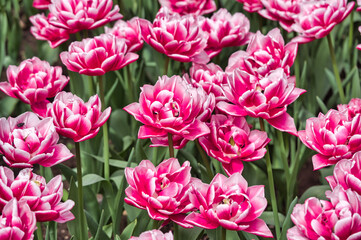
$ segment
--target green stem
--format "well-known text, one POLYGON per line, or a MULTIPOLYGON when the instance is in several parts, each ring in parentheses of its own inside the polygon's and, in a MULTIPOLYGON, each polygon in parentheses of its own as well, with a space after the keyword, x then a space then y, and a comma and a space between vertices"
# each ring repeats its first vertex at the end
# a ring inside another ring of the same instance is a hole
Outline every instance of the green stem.
POLYGON ((129 86, 128 90, 130 98, 130 102, 134 102, 135 101, 134 86, 132 77, 130 69, 130 65, 125 66, 127 74, 128 88, 129 86))
POLYGON ((353 42, 354 38, 353 40, 354 19, 354 11, 351 11, 350 18, 349 33, 348 50, 350 56, 351 58, 352 53, 351 48, 352 50, 353 42))
POLYGON ((162 75, 167 75, 168 71, 169 61, 170 63, 170 59, 167 55, 165 58, 164 69, 164 74, 162 75))
POLYGON ((89 84, 90 96, 94 95, 96 93, 93 80, 92 76, 88 76, 89 82, 89 84))
MULTIPOLYGON (((274 180, 273 176, 272 165, 268 146, 266 146, 267 151, 266 154, 266 160, 268 179, 269 184, 271 199, 271 203, 274 217, 276 234, 276 239, 278 239, 279 238, 281 234, 280 229, 280 224, 278 216, 278 210, 276 196, 274 184, 274 180)), ((262 118, 259 118, 260 127, 262 131, 265 131, 264 123, 262 118)))
POLYGON ((36 224, 37 226, 36 235, 38 240, 43 240, 43 236, 41 222, 37 222, 36 224))
POLYGON ((170 158, 174 158, 174 152, 173 143, 172 134, 170 133, 168 133, 168 140, 169 152, 169 156, 170 158))
POLYGON ((211 181, 212 178, 213 180, 214 175, 211 169, 209 160, 206 154, 199 143, 198 139, 196 139, 195 142, 196 145, 199 152, 200 152, 201 156, 202 159, 205 166, 207 170, 208 175, 211 181))
POLYGON ((289 182, 290 176, 290 170, 286 153, 287 152, 285 149, 284 145, 284 141, 282 132, 277 130, 277 133, 279 144, 281 147, 281 156, 284 170, 286 182, 286 192, 287 196, 286 198, 286 202, 290 201, 291 197, 291 193, 289 192, 290 188, 289 189, 290 180, 289 182))
POLYGON ((345 104, 346 103, 345 96, 339 72, 337 65, 335 54, 333 46, 332 41, 330 34, 328 34, 327 37, 332 63, 333 68, 335 76, 338 89, 340 97, 341 103, 345 104))
MULTIPOLYGON (((81 157, 80 144, 79 142, 75 142, 76 158, 77 168, 77 172, 78 192, 78 212, 81 229, 84 225, 85 226, 84 212, 83 193, 82 173, 82 166, 81 157)), ((81 240, 86 239, 86 236, 83 236, 83 228, 80 232, 80 238, 81 240)))
MULTIPOLYGON (((105 179, 109 181, 109 174, 110 170, 109 163, 109 143, 108 130, 107 123, 106 121, 102 127, 103 131, 103 148, 104 168, 104 175, 105 179)), ((100 98, 102 106, 102 110, 104 110, 106 103, 105 104, 104 89, 104 85, 103 81, 102 76, 99 76, 99 80, 98 82, 99 86, 100 98)))
POLYGON ((179 240, 179 232, 178 225, 177 224, 173 222, 174 230, 174 240, 179 240))
POLYGON ((226 231, 226 229, 222 227, 222 238, 220 239, 225 240, 226 240, 227 229, 226 231))

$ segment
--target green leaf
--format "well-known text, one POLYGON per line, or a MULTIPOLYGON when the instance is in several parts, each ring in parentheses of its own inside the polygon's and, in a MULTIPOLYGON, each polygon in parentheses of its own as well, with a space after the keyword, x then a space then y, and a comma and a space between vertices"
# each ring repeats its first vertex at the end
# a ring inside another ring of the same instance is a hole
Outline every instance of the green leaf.
POLYGON ((104 178, 96 174, 94 174, 90 173, 92 174, 88 174, 84 176, 83 177, 83 187, 91 185, 96 183, 101 182, 105 180, 104 178))
POLYGON ((57 223, 53 221, 49 222, 48 221, 46 231, 45 240, 57 240, 57 223))
POLYGON ((312 197, 317 197, 315 198, 326 200, 325 193, 327 190, 331 190, 329 186, 327 185, 316 185, 318 186, 313 186, 307 189, 300 198, 300 203, 304 203, 306 199, 312 197))
POLYGON ((120 236, 120 239, 123 240, 128 240, 133 234, 135 228, 137 224, 137 219, 134 220, 134 221, 127 225, 127 227, 125 228, 120 236))
POLYGON ((288 211, 282 226, 282 230, 280 239, 286 239, 287 230, 292 226, 291 217, 291 215, 293 211, 293 209, 297 202, 298 201, 298 197, 295 197, 295 198, 291 203, 288 209, 288 211))
POLYGON ((317 96, 316 95, 316 100, 318 104, 321 109, 321 110, 325 115, 328 111, 328 109, 324 102, 317 96))
POLYGON ((180 227, 179 228, 179 233, 178 231, 179 237, 179 239, 194 240, 198 239, 199 235, 202 233, 203 229, 198 227, 195 227, 188 229, 180 227))
POLYGON ((110 239, 105 233, 102 228, 105 224, 107 220, 106 216, 105 218, 104 209, 101 214, 100 221, 99 220, 98 228, 96 234, 94 238, 94 240, 101 240, 106 239, 106 240, 110 239))
POLYGON ((6 97, 2 99, 1 98, 0 105, 0 117, 7 117, 11 115, 14 111, 16 107, 16 106, 19 102, 19 100, 15 98, 10 97, 6 97))
POLYGON ((75 171, 74 171, 70 168, 67 166, 63 164, 58 164, 57 167, 59 167, 59 168, 64 176, 65 176, 66 180, 70 182, 72 178, 75 179, 77 179, 77 175, 75 171))
MULTIPOLYGON (((274 220, 274 215, 272 211, 264 211, 259 218, 264 220, 265 221, 267 225, 271 225, 273 226, 275 225, 274 220)), ((280 224, 281 225, 283 224, 285 217, 283 214, 279 213, 278 212, 278 216, 280 224)))

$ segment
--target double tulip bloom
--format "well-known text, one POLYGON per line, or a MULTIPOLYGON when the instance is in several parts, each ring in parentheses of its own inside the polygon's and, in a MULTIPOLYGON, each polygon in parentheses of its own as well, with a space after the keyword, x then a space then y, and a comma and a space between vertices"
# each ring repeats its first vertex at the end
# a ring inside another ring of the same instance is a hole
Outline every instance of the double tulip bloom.
POLYGON ((266 152, 266 148, 265 147, 270 140, 267 136, 266 132, 255 130, 251 131, 249 126, 244 117, 238 117, 226 116, 221 114, 212 115, 209 125, 211 133, 199 139, 199 142, 208 155, 222 162, 223 167, 228 175, 238 172, 242 172, 243 168, 243 161, 254 161, 263 158, 266 152))
POLYGON ((32 240, 34 237, 33 233, 36 229, 36 220, 35 215, 30 209, 26 202, 22 201, 19 202, 15 199, 11 199, 2 210, 2 214, 0 216, 0 239, 23 240, 32 240))
POLYGON ((140 31, 139 22, 139 18, 138 17, 134 17, 128 21, 119 20, 114 24, 113 28, 111 28, 105 27, 105 33, 115 35, 117 38, 124 39, 127 46, 127 51, 130 52, 136 52, 140 50, 143 46, 143 40, 140 31))
POLYGON ((214 1, 215 0, 159 0, 159 4, 160 3, 162 7, 166 7, 171 10, 169 11, 183 15, 190 14, 197 15, 201 15, 210 13, 216 10, 217 7, 214 1))
POLYGON ((159 230, 155 229, 153 230, 147 231, 142 233, 139 237, 132 237, 128 240, 174 240, 173 235, 171 231, 165 234, 159 230))
POLYGON ((201 24, 202 30, 208 33, 207 47, 204 49, 211 59, 212 58, 217 55, 221 52, 222 48, 234 46, 240 46, 248 43, 251 34, 249 33, 250 27, 250 23, 246 16, 241 13, 236 13, 232 15, 225 9, 219 9, 210 19, 205 17, 201 24))
POLYGON ((191 202, 200 211, 191 213, 186 217, 186 221, 196 226, 207 229, 214 229, 220 226, 228 230, 243 231, 264 237, 272 237, 272 234, 264 221, 258 218, 267 206, 267 201, 264 195, 264 186, 254 186, 248 187, 247 182, 239 172, 228 178, 220 174, 216 175, 210 184, 198 182, 193 184, 189 197, 191 202))
POLYGON ((119 12, 119 8, 117 5, 112 9, 113 4, 113 0, 94 0, 90 1, 86 0, 53 0, 49 6, 49 10, 52 15, 50 19, 50 23, 55 26, 60 28, 67 29, 70 33, 74 33, 83 30, 89 30, 97 28, 104 25, 108 23, 122 18, 122 16, 119 12))
POLYGON ((191 180, 190 168, 190 164, 187 160, 181 167, 177 159, 171 158, 164 161, 156 167, 148 160, 143 160, 136 168, 125 168, 125 175, 129 186, 125 191, 126 196, 125 201, 127 203, 138 208, 147 210, 150 217, 156 220, 171 220, 184 227, 191 227, 184 219, 186 213, 193 209, 193 205, 189 202, 188 193, 191 180))
POLYGON ((326 195, 331 201, 325 201, 314 198, 307 199, 304 204, 296 204, 291 215, 291 218, 295 225, 287 231, 287 239, 292 240, 300 240, 337 239, 361 239, 361 196, 350 189, 345 190, 338 186, 331 192, 327 192, 326 195))
POLYGON ((68 52, 61 52, 60 57, 64 65, 71 71, 77 72, 81 74, 92 76, 104 75, 106 72, 118 70, 138 59, 138 55, 134 53, 128 52, 126 41, 124 39, 120 39, 111 34, 101 34, 100 36, 84 39, 80 42, 73 42, 69 47, 68 52))
POLYGON ((32 167, 36 164, 39 164, 46 167, 52 166, 67 160, 73 156, 66 146, 62 144, 58 144, 59 137, 56 131, 52 118, 47 118, 40 120, 37 115, 31 112, 26 112, 15 118, 0 118, 0 153, 4 155, 3 159, 10 167, 21 167, 19 168, 32 167))
POLYGON ((209 129, 204 122, 209 118, 214 108, 215 102, 213 94, 207 95, 202 88, 195 88, 185 79, 178 76, 168 77, 163 75, 154 86, 150 85, 144 85, 141 89, 139 103, 132 103, 123 109, 135 117, 135 119, 145 124, 139 128, 138 138, 159 138, 167 137, 168 133, 174 135, 178 135, 187 140, 194 140, 209 133, 209 129))
POLYGON ((336 25, 340 23, 350 14, 353 9, 355 2, 348 2, 347 0, 311 1, 305 1, 305 0, 300 3, 301 11, 295 16, 295 24, 291 25, 293 30, 299 33, 299 36, 293 39, 292 42, 305 43, 318 39, 322 38, 328 35, 336 25))
POLYGON ((28 59, 20 63, 19 67, 10 65, 7 70, 7 74, 8 82, 0 82, 0 90, 11 97, 17 98, 24 102, 24 103, 31 104, 37 103, 53 97, 65 87, 69 81, 68 77, 62 75, 62 70, 60 66, 52 67, 47 61, 42 61, 36 57, 31 58, 33 59, 28 59))
POLYGON ((139 19, 140 29, 141 27, 141 33, 145 42, 158 51, 177 61, 184 62, 208 63, 209 59, 208 55, 203 51, 207 45, 208 34, 202 31, 199 25, 201 20, 196 16, 189 15, 181 16, 177 13, 170 13, 167 8, 161 8, 152 24, 146 19, 139 19))
POLYGON ((312 158, 314 170, 317 170, 321 168, 335 164, 342 159, 347 159, 351 158, 353 154, 361 149, 361 114, 357 114, 351 120, 348 116, 347 110, 339 111, 331 109, 328 113, 324 114, 320 113, 318 117, 308 119, 306 122, 306 129, 298 132, 298 135, 301 141, 309 148, 318 152, 318 154, 314 155, 312 158))
POLYGON ((236 0, 244 5, 243 6, 243 7, 245 11, 250 12, 256 12, 262 9, 263 7, 261 0, 236 0))
POLYGON ((48 9, 48 6, 51 4, 51 0, 33 0, 33 7, 39 9, 48 9))
POLYGON ((292 117, 287 112, 287 106, 296 100, 296 99, 306 91, 295 87, 295 78, 289 77, 285 74, 284 69, 279 68, 260 80, 244 71, 237 69, 228 77, 229 87, 224 87, 226 97, 232 104, 225 102, 221 102, 217 103, 217 108, 226 113, 235 116, 248 116, 265 119, 269 124, 278 129, 292 134, 297 136, 297 131, 292 117))
POLYGON ((71 93, 64 92, 60 92, 54 99, 53 103, 42 102, 41 104, 35 105, 33 107, 33 111, 43 118, 48 117, 52 118, 57 132, 61 135, 72 139, 76 142, 80 142, 94 137, 98 133, 100 128, 109 118, 111 111, 110 106, 101 113, 101 103, 98 95, 91 96, 88 102, 84 102, 81 98, 71 93))
POLYGON ((36 220, 40 222, 53 221, 64 223, 74 219, 74 215, 69 211, 73 208, 74 203, 71 199, 63 203, 60 202, 63 195, 63 185, 61 175, 56 176, 47 183, 46 182, 44 177, 34 174, 30 168, 21 170, 17 177, 14 180, 14 173, 9 169, 5 167, 0 167, 0 187, 1 191, 0 200, 0 211, 4 212, 5 207, 12 199, 16 199, 20 202, 24 202, 28 204, 31 212, 35 213, 36 220))

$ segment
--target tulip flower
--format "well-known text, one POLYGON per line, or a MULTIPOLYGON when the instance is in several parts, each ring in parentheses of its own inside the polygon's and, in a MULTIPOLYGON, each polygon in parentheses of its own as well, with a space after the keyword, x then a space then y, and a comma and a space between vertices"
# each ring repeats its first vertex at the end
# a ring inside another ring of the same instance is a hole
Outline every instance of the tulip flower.
POLYGON ((0 218, 0 239, 19 240, 34 240, 34 234, 33 234, 36 229, 36 221, 35 214, 30 210, 28 205, 23 201, 18 202, 16 199, 12 199, 3 209, 0 218))
POLYGON ((262 9, 263 7, 261 0, 236 0, 244 5, 243 6, 243 7, 245 11, 250 12, 256 12, 262 9))
POLYGON ((104 25, 108 23, 122 18, 122 16, 119 12, 119 8, 117 4, 112 11, 113 1, 111 0, 94 0, 90 1, 86 0, 52 0, 52 2, 49 6, 49 10, 52 15, 50 19, 50 23, 57 27, 67 29, 70 33, 74 33, 83 30, 89 30, 97 28, 104 25))
POLYGON ((0 90, 9 96, 19 99, 25 103, 30 104, 41 102, 48 98, 52 98, 66 86, 69 81, 69 77, 62 75, 62 70, 60 66, 52 67, 47 61, 42 61, 36 57, 31 58, 33 59, 28 59, 21 62, 19 66, 10 65, 7 70, 7 74, 8 82, 0 82, 0 90))
POLYGON ((123 109, 134 116, 136 120, 145 124, 139 128, 138 137, 142 139, 147 138, 164 137, 169 133, 173 135, 179 135, 188 140, 194 140, 209 133, 209 129, 203 121, 213 112, 215 102, 213 94, 208 96, 202 88, 195 88, 185 79, 175 75, 170 78, 166 76, 161 77, 154 86, 150 85, 144 85, 140 94, 139 103, 132 103, 123 109))
POLYGON ((47 167, 53 166, 69 159, 74 156, 64 144, 58 144, 59 137, 56 131, 52 118, 47 118, 40 120, 37 115, 31 112, 26 112, 15 118, 0 118, 0 153, 3 154, 3 159, 10 167, 19 167, 23 168, 28 167, 33 167, 33 165, 38 164, 47 167))
POLYGON ((101 34, 100 36, 84 39, 80 42, 75 42, 71 43, 67 52, 61 52, 60 57, 64 65, 71 71, 72 71, 91 76, 95 76, 104 75, 106 72, 118 70, 138 59, 138 55, 134 53, 128 52, 126 43, 124 39, 120 39, 111 34, 101 34))
POLYGON ((266 132, 255 130, 250 130, 250 126, 244 117, 238 117, 226 116, 221 114, 213 115, 208 125, 211 131, 209 135, 204 136, 199 139, 200 144, 209 156, 213 157, 221 162, 227 174, 231 175, 236 172, 242 172, 243 168, 243 161, 254 161, 263 158, 266 152, 266 148, 265 147, 270 140, 267 136, 266 132))
POLYGON ((240 173, 236 173, 228 178, 221 174, 217 174, 209 185, 201 182, 195 182, 192 186, 189 198, 192 204, 201 211, 191 213, 186 217, 186 221, 196 226, 207 229, 214 229, 220 226, 228 230, 243 231, 264 237, 272 237, 272 234, 264 221, 258 218, 267 206, 267 201, 264 195, 264 186, 253 186, 249 187, 247 182, 240 173))
POLYGON ((48 9, 48 6, 51 4, 51 0, 33 0, 33 7, 39 9, 48 9))
POLYGON ((138 17, 135 17, 128 21, 119 20, 114 24, 113 28, 111 28, 105 27, 105 33, 115 35, 117 38, 124 39, 127 46, 127 51, 130 52, 136 52, 140 50, 143 46, 143 40, 140 32, 139 19, 138 17))
POLYGON ((152 24, 147 20, 143 19, 139 19, 140 29, 141 27, 141 33, 145 42, 158 51, 177 61, 186 62, 207 63, 209 59, 208 55, 203 51, 207 45, 208 34, 202 31, 199 26, 199 19, 195 16, 189 15, 181 16, 176 13, 170 13, 167 8, 161 8, 152 24))
POLYGON ((292 26, 293 30, 300 34, 296 38, 292 39, 292 42, 305 43, 318 39, 322 38, 328 35, 336 25, 340 23, 350 14, 353 9, 355 2, 349 2, 346 0, 332 0, 326 1, 303 1, 301 4, 301 9, 300 13, 296 16, 294 20, 296 22, 292 26))
POLYGON ((200 15, 207 14, 212 12, 216 10, 217 7, 214 1, 215 0, 159 0, 159 4, 160 3, 162 7, 166 7, 171 10, 169 11, 183 15, 189 14, 200 15))
POLYGON ((125 174, 129 187, 125 190, 126 198, 124 199, 126 203, 141 209, 146 209, 151 218, 157 220, 171 220, 184 227, 192 227, 184 221, 185 214, 193 208, 193 205, 190 203, 188 198, 189 184, 191 181, 190 164, 187 160, 181 167, 178 160, 174 158, 169 159, 165 160, 156 167, 148 160, 144 160, 135 168, 125 168, 125 174))
POLYGON ((0 211, 4 211, 7 205, 12 199, 16 199, 20 202, 24 202, 28 204, 30 208, 30 211, 35 213, 36 220, 40 222, 53 221, 64 223, 74 219, 73 214, 69 211, 73 208, 74 203, 71 199, 63 203, 60 202, 63 196, 63 185, 61 176, 59 175, 55 177, 46 183, 45 178, 32 172, 29 168, 21 170, 16 178, 14 180, 14 173, 9 169, 5 167, 0 167, 0 188, 2 193, 0 196, 0 211))
POLYGON ((172 232, 165 233, 165 234, 160 231, 160 230, 155 229, 153 230, 147 231, 142 233, 139 237, 132 237, 128 240, 172 240, 174 239, 173 236, 172 232))
POLYGON ((356 115, 357 114, 361 114, 361 99, 359 98, 352 98, 348 104, 339 104, 337 107, 338 111, 342 111, 346 109, 347 109, 348 116, 349 120, 352 120, 356 115))
POLYGON ((71 93, 63 92, 59 92, 54 99, 53 103, 44 102, 40 104, 32 106, 34 112, 36 112, 42 118, 48 117, 52 118, 57 132, 61 135, 72 139, 76 142, 80 142, 92 138, 97 135, 101 126, 107 121, 111 112, 110 106, 101 113, 101 103, 97 94, 91 97, 88 102, 84 102, 81 98, 71 93))

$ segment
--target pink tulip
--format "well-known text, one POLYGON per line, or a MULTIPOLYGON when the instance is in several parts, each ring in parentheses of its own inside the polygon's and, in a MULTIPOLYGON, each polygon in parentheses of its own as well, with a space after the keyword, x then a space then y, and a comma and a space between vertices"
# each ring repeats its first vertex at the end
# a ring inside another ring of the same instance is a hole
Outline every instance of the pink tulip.
POLYGON ((63 75, 61 67, 52 67, 47 61, 42 61, 36 57, 31 58, 33 59, 28 59, 21 62, 19 66, 10 65, 7 70, 7 74, 8 82, 0 82, 0 90, 11 97, 17 98, 24 102, 24 103, 31 104, 43 101, 48 98, 52 98, 66 86, 69 81, 69 78, 63 75))
POLYGON ((298 132, 298 135, 301 141, 309 148, 318 152, 318 154, 314 155, 312 158, 314 170, 316 170, 335 164, 342 159, 347 159, 351 158, 353 154, 361 149, 361 115, 357 114, 352 120, 348 120, 348 118, 346 110, 341 112, 331 109, 325 116, 321 112, 317 118, 311 118, 306 121, 306 129, 298 132))
POLYGON ((297 131, 292 117, 287 112, 287 106, 293 102, 302 94, 307 91, 295 87, 295 78, 287 76, 282 68, 279 68, 272 72, 266 77, 260 80, 259 80, 253 75, 239 69, 235 70, 228 78, 229 86, 224 88, 225 94, 227 98, 232 104, 225 102, 221 102, 217 103, 217 108, 226 113, 235 116, 249 116, 257 118, 262 118, 268 121, 269 124, 281 131, 289 132, 294 135, 297 135, 297 131))
POLYGON ((210 134, 200 138, 199 142, 208 155, 220 161, 228 175, 231 175, 236 172, 242 172, 243 168, 243 161, 254 161, 263 158, 266 152, 266 148, 265 147, 270 140, 267 136, 266 132, 255 130, 250 130, 250 126, 244 117, 237 117, 227 116, 220 114, 213 115, 208 125, 211 131, 210 134))
POLYGON ((165 234, 160 231, 160 230, 155 229, 153 230, 147 231, 142 233, 139 237, 132 237, 128 240, 174 240, 173 235, 171 231, 165 234))
POLYGON ((272 234, 264 221, 258 218, 267 206, 267 201, 264 195, 264 186, 253 186, 249 187, 247 182, 240 173, 236 173, 228 178, 221 174, 217 174, 209 185, 201 182, 195 182, 192 186, 191 191, 189 196, 192 203, 201 212, 193 212, 186 217, 186 221, 196 226, 207 229, 214 229, 220 226, 226 229, 237 231, 243 231, 264 237, 272 237, 272 234))
POLYGON ((209 36, 206 49, 205 47, 206 53, 212 58, 217 55, 221 52, 222 48, 234 46, 240 46, 248 43, 251 35, 249 32, 250 28, 250 23, 246 16, 241 13, 236 13, 232 16, 226 9, 222 8, 217 11, 211 18, 205 18, 202 24, 203 31, 207 32, 209 36))
POLYGON ((33 240, 34 236, 33 234, 36 229, 36 221, 35 214, 30 210, 28 205, 23 201, 18 202, 16 199, 12 199, 3 209, 2 214, 0 217, 0 239, 17 240, 33 240))
POLYGON ((263 7, 261 0, 236 0, 244 5, 243 6, 243 7, 245 11, 250 12, 256 12, 262 9, 263 7))
POLYGON ((217 7, 214 1, 215 0, 159 0, 159 4, 160 3, 162 7, 166 7, 171 10, 169 11, 183 15, 189 14, 200 15, 207 14, 212 12, 216 10, 217 7))
POLYGON ((232 54, 229 60, 226 72, 231 73, 236 69, 239 68, 260 79, 268 75, 272 71, 278 68, 283 68, 285 73, 289 76, 290 74, 290 68, 294 63, 297 53, 298 45, 295 43, 289 43, 285 45, 284 41, 279 29, 275 28, 269 32, 266 36, 262 35, 259 31, 252 37, 246 51, 238 51, 232 54))
POLYGON ((332 230, 335 221, 337 221, 337 217, 331 203, 327 201, 320 200, 316 198, 312 197, 307 199, 304 204, 296 204, 291 215, 291 218, 295 226, 291 228, 287 231, 287 240, 312 240, 327 239, 331 240, 332 230))
POLYGON ((151 23, 147 20, 143 19, 139 19, 141 31, 144 41, 158 51, 177 61, 184 62, 194 62, 206 64, 209 60, 209 56, 203 51, 207 45, 208 35, 199 28, 199 19, 195 16, 189 15, 181 16, 176 13, 170 13, 167 8, 161 8, 156 17, 153 23, 151 23))
POLYGON ((170 78, 166 76, 161 77, 154 86, 150 85, 144 85, 140 94, 139 103, 132 103, 123 109, 134 116, 136 120, 145 124, 139 128, 138 137, 142 139, 147 138, 163 137, 170 133, 173 135, 179 135, 188 140, 193 140, 209 133, 209 129, 205 123, 203 118, 208 116, 212 113, 215 103, 213 94, 208 96, 202 88, 195 88, 190 84, 185 79, 175 75, 170 78), (207 109, 203 108, 208 105, 207 109))
POLYGON ((143 46, 143 40, 140 32, 139 19, 138 17, 135 17, 128 21, 119 20, 114 24, 113 28, 111 28, 105 27, 105 33, 109 33, 115 35, 117 38, 124 39, 127 46, 128 52, 136 52, 140 50, 143 46))
POLYGON ((300 11, 302 2, 304 0, 261 0, 262 3, 265 9, 258 11, 259 14, 265 18, 275 21, 279 21, 280 25, 288 32, 289 32, 293 31, 292 26, 294 23, 294 19, 300 11))
POLYGON ((3 159, 10 167, 21 167, 19 168, 31 167, 35 164, 39 164, 46 167, 50 167, 67 160, 74 156, 73 155, 64 144, 58 144, 59 137, 56 131, 55 127, 51 118, 47 118, 40 120, 33 112, 26 112, 15 118, 0 118, 0 153, 4 155, 3 159))
POLYGON ((108 23, 122 18, 122 16, 119 12, 119 8, 117 4, 112 10, 113 0, 94 0, 90 1, 86 0, 52 0, 52 4, 49 5, 49 12, 53 15, 50 19, 50 23, 55 26, 69 30, 69 32, 73 33, 78 32, 82 30, 89 30, 97 28, 104 25, 108 23))
POLYGON ((352 120, 356 115, 357 114, 361 114, 361 99, 359 98, 352 98, 348 104, 339 104, 337 107, 337 108, 339 111, 343 111, 343 110, 347 109, 348 116, 349 120, 352 120))
POLYGON ((227 74, 223 71, 221 67, 213 63, 210 63, 206 65, 193 63, 192 67, 190 69, 190 80, 194 86, 199 86, 203 88, 207 94, 213 93, 215 97, 216 102, 223 100, 226 100, 222 89, 222 85, 227 84, 227 74))
POLYGON ((137 60, 139 56, 134 53, 128 52, 126 43, 124 39, 120 39, 111 34, 101 34, 100 36, 84 39, 80 42, 75 42, 71 43, 67 52, 61 52, 60 57, 64 65, 71 71, 77 72, 81 74, 92 76, 104 75, 106 72, 118 70, 131 63, 137 60))
POLYGON ((187 212, 193 209, 193 205, 189 202, 188 196, 189 188, 190 181, 191 183, 190 164, 187 160, 181 167, 178 160, 174 158, 169 159, 165 160, 156 167, 148 160, 143 160, 136 168, 125 168, 125 175, 129 186, 125 191, 126 195, 125 202, 140 209, 146 209, 151 218, 157 220, 171 220, 184 227, 192 227, 184 221, 187 212))
POLYGON ((305 204, 297 204, 294 208, 290 218, 297 225, 287 231, 287 239, 292 240, 316 240, 323 239, 327 240, 346 239, 350 240, 355 239, 361 239, 361 196, 350 189, 344 191, 340 185, 331 192, 330 191, 326 192, 326 196, 330 199, 330 202, 316 199, 317 198, 310 198, 305 201, 305 204))
POLYGON ((332 189, 336 188, 336 186, 341 186, 344 190, 351 189, 361 195, 361 152, 357 152, 351 159, 344 159, 338 162, 335 166, 333 171, 333 175, 325 178, 329 183, 332 189))
POLYGON ((349 4, 347 0, 329 0, 327 1, 324 0, 320 1, 304 1, 300 3, 301 9, 300 13, 295 17, 295 24, 292 26, 293 30, 299 33, 299 36, 293 39, 292 42, 305 43, 318 39, 322 38, 328 35, 336 25, 340 23, 350 14, 353 9, 355 2, 349 2, 349 4))
POLYGON ((356 10, 357 11, 361 11, 361 0, 357 0, 357 4, 358 6, 356 10))
POLYGON ((51 4, 51 0, 33 0, 33 7, 39 9, 48 9, 48 6, 51 4))
POLYGON ((0 196, 0 211, 6 208, 6 204, 13 199, 16 199, 20 202, 24 202, 28 204, 31 211, 35 213, 37 221, 41 222, 52 221, 63 223, 74 219, 73 214, 69 211, 73 208, 74 203, 71 199, 63 203, 60 202, 63 196, 63 185, 61 175, 56 176, 46 184, 45 178, 39 175, 34 174, 30 168, 21 170, 17 177, 14 180, 14 173, 9 169, 5 167, 0 167, 0 188, 2 193, 0 196))
POLYGON ((101 113, 101 103, 98 94, 90 97, 89 101, 84 103, 82 99, 72 93, 60 92, 54 99, 53 103, 47 103, 45 102, 36 106, 32 106, 34 112, 35 112, 41 117, 50 117, 52 118, 57 132, 61 135, 72 139, 76 142, 79 142, 87 140, 96 136, 100 128, 109 118, 111 111, 110 106, 101 113))

